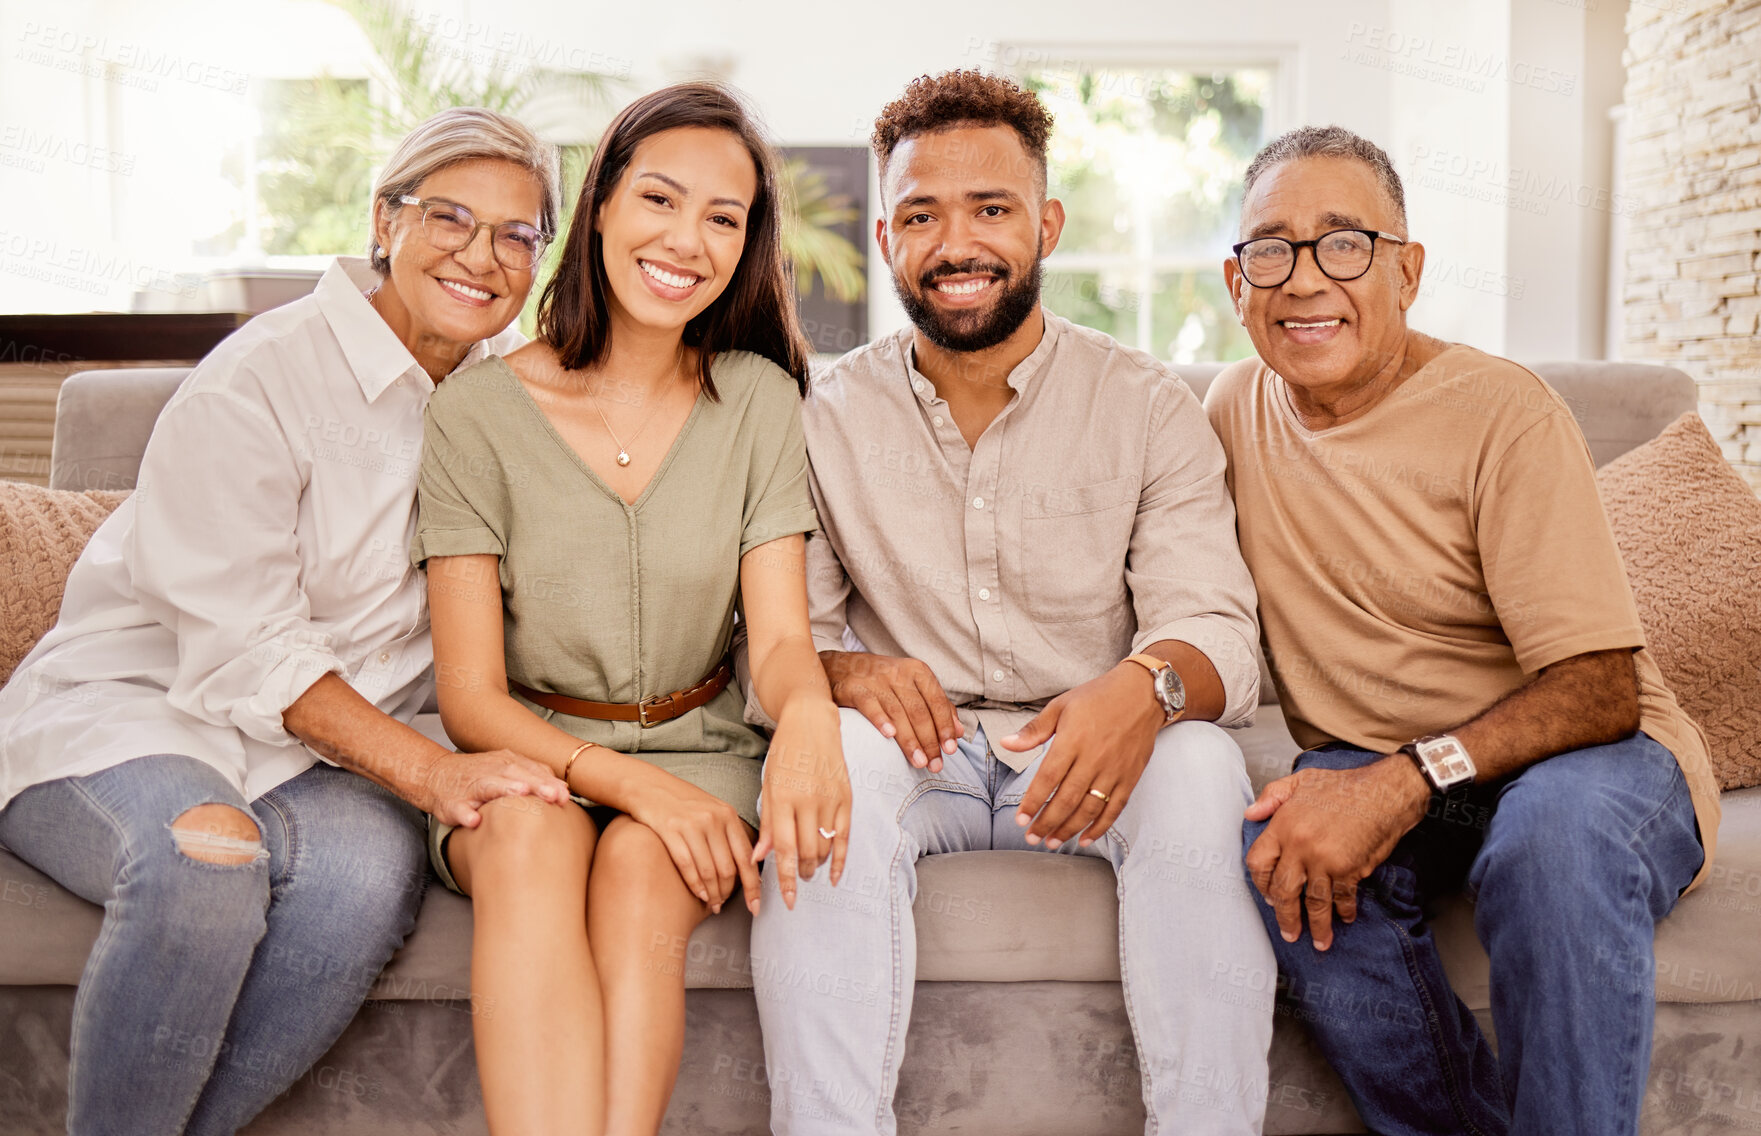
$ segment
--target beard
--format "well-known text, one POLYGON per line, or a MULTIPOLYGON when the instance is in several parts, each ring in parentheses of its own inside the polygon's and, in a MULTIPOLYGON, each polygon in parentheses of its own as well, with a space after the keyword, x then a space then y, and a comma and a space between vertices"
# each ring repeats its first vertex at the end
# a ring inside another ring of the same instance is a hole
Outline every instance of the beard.
POLYGON ((1006 266, 969 260, 957 265, 945 261, 923 274, 915 289, 908 288, 897 274, 893 279, 895 291, 909 319, 930 343, 945 350, 959 352, 979 352, 998 345, 1019 329, 1038 305, 1042 282, 1041 258, 1038 250, 1027 275, 1017 279, 1006 266), (996 279, 990 287, 997 293, 987 309, 939 310, 928 296, 937 278, 973 272, 990 272, 996 279))

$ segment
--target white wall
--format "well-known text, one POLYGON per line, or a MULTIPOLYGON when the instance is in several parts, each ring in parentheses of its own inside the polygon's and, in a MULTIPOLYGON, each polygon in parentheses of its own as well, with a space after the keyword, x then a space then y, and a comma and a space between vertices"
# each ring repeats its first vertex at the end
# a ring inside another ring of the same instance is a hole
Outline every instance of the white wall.
POLYGON ((1522 282, 1511 280, 1504 255, 1510 214, 1495 183, 1507 165, 1508 87, 1494 74, 1502 69, 1509 38, 1509 10, 1497 0, 1475 0, 1461 4, 1440 4, 1432 0, 1391 0, 1387 26, 1366 30, 1353 44, 1354 58, 1387 70, 1392 125, 1384 147, 1401 171, 1406 190, 1410 236, 1425 246, 1427 257, 1421 295, 1409 317, 1412 325, 1441 337, 1498 352, 1504 345, 1510 292, 1522 293, 1522 282))
POLYGON ((1389 23, 1370 55, 1389 68, 1393 124, 1388 148, 1406 179, 1413 234, 1428 246, 1427 282, 1412 322, 1435 334, 1529 361, 1603 355, 1610 212, 1624 201, 1612 183, 1612 130, 1607 111, 1621 99, 1625 2, 1540 0, 1390 0, 1389 23))

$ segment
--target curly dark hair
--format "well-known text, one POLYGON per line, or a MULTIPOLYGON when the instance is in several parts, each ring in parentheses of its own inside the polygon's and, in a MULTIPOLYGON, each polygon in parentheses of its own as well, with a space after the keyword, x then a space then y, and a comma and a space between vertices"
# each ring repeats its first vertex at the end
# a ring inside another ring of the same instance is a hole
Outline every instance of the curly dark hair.
POLYGON ((900 97, 887 105, 876 119, 870 143, 879 165, 883 187, 888 163, 896 147, 911 136, 959 127, 1002 125, 1013 128, 1038 167, 1037 185, 1043 197, 1046 177, 1047 150, 1054 119, 1037 95, 1007 78, 970 68, 914 78, 900 97))

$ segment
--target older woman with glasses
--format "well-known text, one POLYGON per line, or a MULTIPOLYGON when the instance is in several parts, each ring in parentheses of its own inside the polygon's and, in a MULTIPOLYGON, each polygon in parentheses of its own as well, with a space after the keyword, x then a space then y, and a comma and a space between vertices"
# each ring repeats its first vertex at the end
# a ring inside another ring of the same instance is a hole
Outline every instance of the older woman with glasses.
POLYGON ((407 725, 431 690, 431 650, 424 581, 408 564, 425 406, 451 372, 519 343, 505 331, 522 308, 558 214, 556 153, 517 122, 481 109, 453 109, 430 118, 401 143, 374 187, 370 261, 339 258, 309 296, 256 318, 220 345, 192 373, 160 416, 140 469, 139 488, 96 533, 70 576, 60 619, 0 693, 0 843, 106 911, 101 933, 83 972, 72 1023, 69 1133, 232 1134, 300 1076, 337 1038, 413 925, 425 880, 424 811, 471 829, 489 799, 524 793, 559 802, 567 790, 548 768, 506 751, 455 755, 407 725))

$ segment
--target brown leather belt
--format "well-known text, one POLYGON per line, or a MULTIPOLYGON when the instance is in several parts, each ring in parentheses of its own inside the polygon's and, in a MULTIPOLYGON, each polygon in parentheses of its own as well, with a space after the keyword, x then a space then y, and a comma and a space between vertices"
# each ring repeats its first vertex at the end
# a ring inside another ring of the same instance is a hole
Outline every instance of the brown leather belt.
POLYGON ((636 721, 644 728, 650 728, 707 704, 727 686, 733 675, 731 657, 724 657, 716 670, 694 686, 664 695, 651 697, 635 704, 607 703, 577 699, 558 694, 533 690, 515 681, 509 680, 510 690, 533 703, 570 716, 613 721, 636 721))

